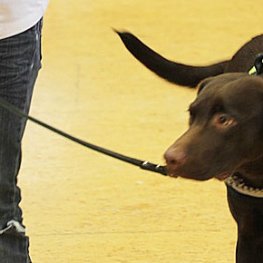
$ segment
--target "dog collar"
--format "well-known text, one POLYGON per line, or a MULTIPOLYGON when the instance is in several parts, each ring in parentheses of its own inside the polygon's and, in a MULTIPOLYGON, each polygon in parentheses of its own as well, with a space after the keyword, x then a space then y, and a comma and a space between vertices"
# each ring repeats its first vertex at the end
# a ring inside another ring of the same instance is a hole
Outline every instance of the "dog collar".
POLYGON ((263 188, 256 188, 249 186, 248 186, 245 184, 243 179, 238 176, 239 175, 233 174, 235 175, 232 175, 226 179, 225 180, 226 185, 230 186, 231 187, 236 191, 242 194, 253 197, 259 198, 263 198, 263 188))
POLYGON ((259 75, 263 73, 263 53, 259 53, 256 57, 254 64, 254 66, 249 70, 248 74, 251 75, 259 75))
POLYGON ((254 66, 249 70, 248 74, 251 75, 256 75, 257 74, 256 67, 254 66))

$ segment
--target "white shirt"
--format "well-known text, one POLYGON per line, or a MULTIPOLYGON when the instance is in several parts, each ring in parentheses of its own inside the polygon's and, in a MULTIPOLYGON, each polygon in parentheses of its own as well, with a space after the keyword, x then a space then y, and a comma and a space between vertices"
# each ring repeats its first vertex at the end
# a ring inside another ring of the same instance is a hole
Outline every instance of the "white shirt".
POLYGON ((21 33, 26 30, 30 28, 38 22, 44 14, 48 4, 48 0, 0 0, 0 39, 8 37, 21 33))

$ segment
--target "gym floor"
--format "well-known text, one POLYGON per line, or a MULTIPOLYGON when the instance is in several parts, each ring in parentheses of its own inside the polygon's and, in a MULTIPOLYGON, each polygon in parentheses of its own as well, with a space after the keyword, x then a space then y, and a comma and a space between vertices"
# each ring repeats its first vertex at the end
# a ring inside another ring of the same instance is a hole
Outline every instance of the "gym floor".
MULTIPOLYGON (((262 32, 262 3, 258 0, 221 1, 199 0, 191 1, 173 0, 159 1, 155 0, 75 1, 51 0, 44 20, 43 41, 43 66, 36 85, 31 111, 31 115, 90 142, 138 158, 162 164, 164 150, 187 129, 187 109, 197 91, 170 84, 157 77, 137 62, 126 50, 112 28, 129 30, 167 58, 196 65, 203 65, 228 58, 244 43, 254 36, 262 32)), ((214 263, 234 262, 235 255, 236 227, 228 209, 224 183, 214 180, 203 182, 169 178, 148 172, 102 155, 68 141, 32 123, 28 123, 23 146, 23 162, 19 180, 23 196, 22 207, 31 242, 30 250, 33 262, 80 263, 84 262, 99 263, 121 262, 126 263, 214 263)))

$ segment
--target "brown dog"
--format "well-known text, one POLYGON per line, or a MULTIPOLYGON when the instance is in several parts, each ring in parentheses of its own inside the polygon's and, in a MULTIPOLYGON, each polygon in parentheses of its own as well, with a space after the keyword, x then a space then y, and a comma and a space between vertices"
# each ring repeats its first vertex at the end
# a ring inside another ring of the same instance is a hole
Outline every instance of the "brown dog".
MULTIPOLYGON (((198 85, 198 94, 196 99, 189 107, 190 118, 188 130, 166 151, 165 156, 169 176, 178 176, 198 180, 205 180, 215 177, 226 182, 230 210, 238 225, 238 239, 236 253, 236 263, 263 263, 263 80, 261 76, 252 76, 247 73, 252 67, 257 54, 263 51, 263 35, 257 36, 247 43, 235 54, 231 60, 221 62, 205 67, 198 67, 181 64, 167 60, 142 43, 139 39, 129 33, 118 33, 128 50, 141 62, 148 68, 165 79, 180 85, 194 86, 198 85)), ((262 72, 262 59, 261 57, 257 66, 258 74, 262 72)))

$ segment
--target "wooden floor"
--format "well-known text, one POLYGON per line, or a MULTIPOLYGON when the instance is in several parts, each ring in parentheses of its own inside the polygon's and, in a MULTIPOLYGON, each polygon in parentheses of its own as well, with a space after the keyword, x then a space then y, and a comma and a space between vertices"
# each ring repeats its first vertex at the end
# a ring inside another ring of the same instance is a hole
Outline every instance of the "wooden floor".
MULTIPOLYGON (((43 36, 43 65, 35 90, 31 114, 57 127, 91 142, 137 158, 163 163, 163 152, 187 127, 187 106, 194 99, 196 91, 174 86, 158 78, 138 63, 124 48, 112 28, 125 29, 134 33, 153 48, 169 58, 182 62, 202 65, 230 57, 242 44, 253 36, 262 32, 262 1, 221 1, 199 0, 192 1, 172 0, 161 1, 153 0, 139 0, 91 1, 87 0, 67 1, 57 0, 51 2, 45 18, 43 36)), ((236 235, 236 226, 228 210, 224 184, 214 180, 200 183, 182 179, 176 180, 149 173, 78 146, 29 122, 24 139, 23 164, 19 180, 23 196, 22 207, 31 242, 30 252, 34 263, 80 263, 84 262, 99 263, 121 262, 126 263, 223 263, 234 262, 236 235)))

